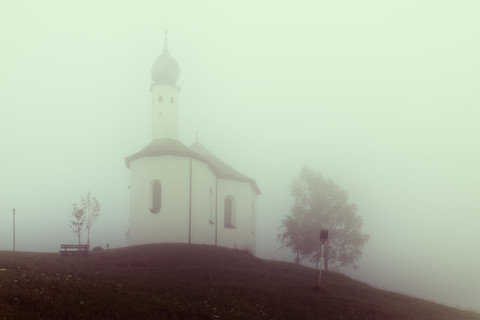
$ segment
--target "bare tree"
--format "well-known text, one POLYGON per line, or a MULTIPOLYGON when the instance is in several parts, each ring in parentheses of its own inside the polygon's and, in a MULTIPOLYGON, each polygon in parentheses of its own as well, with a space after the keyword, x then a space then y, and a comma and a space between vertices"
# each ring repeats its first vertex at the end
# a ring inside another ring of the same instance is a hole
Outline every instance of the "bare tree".
POLYGON ((87 244, 90 244, 90 230, 93 224, 93 223, 99 215, 100 213, 100 204, 96 197, 92 196, 91 192, 89 191, 86 195, 81 197, 81 207, 84 212, 85 212, 86 218, 86 225, 85 227, 87 231, 87 244))
POLYGON ((73 204, 72 216, 69 225, 78 238, 78 243, 80 246, 81 242, 81 236, 85 229, 84 230, 85 220, 85 214, 84 210, 78 208, 76 204, 73 204))

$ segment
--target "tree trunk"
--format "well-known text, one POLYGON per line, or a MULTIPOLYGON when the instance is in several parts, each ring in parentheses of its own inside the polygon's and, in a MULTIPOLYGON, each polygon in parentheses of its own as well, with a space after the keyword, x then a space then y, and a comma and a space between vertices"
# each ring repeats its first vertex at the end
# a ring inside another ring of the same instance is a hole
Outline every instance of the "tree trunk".
POLYGON ((297 233, 295 234, 295 238, 296 242, 295 240, 296 257, 296 264, 299 265, 300 265, 300 257, 299 252, 300 248, 299 241, 299 234, 297 233))

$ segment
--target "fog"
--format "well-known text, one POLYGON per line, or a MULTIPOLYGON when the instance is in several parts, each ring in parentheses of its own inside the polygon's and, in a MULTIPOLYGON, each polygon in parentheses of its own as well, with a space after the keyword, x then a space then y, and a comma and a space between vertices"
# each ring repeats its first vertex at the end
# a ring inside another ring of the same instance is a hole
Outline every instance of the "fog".
POLYGON ((128 223, 129 172, 123 159, 147 145, 151 140, 150 101, 150 67, 163 48, 164 28, 169 29, 169 50, 180 66, 180 140, 188 146, 196 139, 237 170, 255 179, 263 192, 258 199, 258 257, 293 261, 293 254, 278 250, 277 235, 281 220, 290 213, 292 201, 288 190, 291 180, 305 164, 328 177, 349 193, 364 221, 363 232, 371 235, 356 271, 342 270, 351 276, 381 288, 401 292, 458 307, 480 310, 480 243, 477 238, 480 221, 480 132, 479 123, 480 47, 478 43, 480 2, 472 1, 453 2, 423 1, 297 1, 289 3, 246 1, 233 5, 220 1, 197 2, 137 1, 127 4, 116 1, 1 1, 0 6, 0 143, 1 147, 0 184, 0 250, 12 250, 12 208, 16 209, 16 249, 22 251, 58 251, 60 243, 75 242, 75 236, 68 226, 72 205, 90 190, 101 202, 100 216, 91 229, 92 245, 126 246, 124 233, 128 223))

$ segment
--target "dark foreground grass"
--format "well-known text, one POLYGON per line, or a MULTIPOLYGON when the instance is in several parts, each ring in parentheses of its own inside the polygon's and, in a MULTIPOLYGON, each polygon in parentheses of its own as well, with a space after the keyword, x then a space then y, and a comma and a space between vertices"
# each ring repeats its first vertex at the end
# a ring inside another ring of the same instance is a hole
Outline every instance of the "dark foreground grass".
POLYGON ((245 252, 215 247, 177 244, 158 244, 95 252, 86 257, 64 257, 52 253, 26 253, 0 252, 0 319, 436 319, 480 319, 478 314, 452 308, 402 295, 376 289, 337 273, 323 273, 322 280, 326 286, 321 290, 316 290, 314 286, 317 276, 317 271, 291 264, 258 259, 245 252))

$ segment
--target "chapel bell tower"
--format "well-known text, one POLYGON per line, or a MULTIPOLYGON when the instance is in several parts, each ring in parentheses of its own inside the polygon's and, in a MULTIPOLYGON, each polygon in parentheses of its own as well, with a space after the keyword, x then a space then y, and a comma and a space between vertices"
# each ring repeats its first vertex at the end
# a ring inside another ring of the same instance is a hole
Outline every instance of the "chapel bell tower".
POLYGON ((167 39, 167 31, 165 31, 165 36, 163 52, 155 61, 151 69, 152 84, 150 89, 152 101, 152 141, 157 139, 166 138, 178 139, 178 133, 179 113, 178 109, 179 103, 179 94, 180 88, 176 85, 179 75, 179 66, 176 60, 171 57, 168 50, 167 39))

